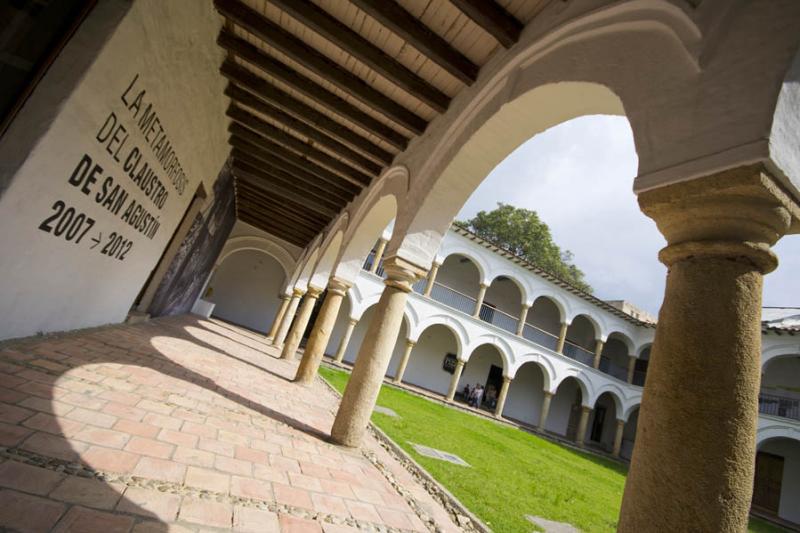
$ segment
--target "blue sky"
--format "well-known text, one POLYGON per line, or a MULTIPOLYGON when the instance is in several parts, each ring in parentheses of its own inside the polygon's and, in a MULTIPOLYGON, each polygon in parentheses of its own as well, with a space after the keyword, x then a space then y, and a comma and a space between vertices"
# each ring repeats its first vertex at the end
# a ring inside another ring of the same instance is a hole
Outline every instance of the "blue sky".
MULTIPOLYGON (((597 296, 603 299, 625 299, 653 313, 657 313, 663 296, 666 269, 657 259, 657 253, 666 244, 652 221, 640 212, 631 188, 638 166, 630 127, 624 117, 588 116, 567 122, 538 135, 520 147, 496 167, 465 204, 458 217, 463 220, 482 210, 491 210, 500 202, 535 210, 549 226, 556 242, 573 253, 575 264, 584 271, 597 296)), ((780 268, 766 277, 764 299, 765 306, 800 306, 800 236, 786 236, 774 248, 780 259, 780 268)))

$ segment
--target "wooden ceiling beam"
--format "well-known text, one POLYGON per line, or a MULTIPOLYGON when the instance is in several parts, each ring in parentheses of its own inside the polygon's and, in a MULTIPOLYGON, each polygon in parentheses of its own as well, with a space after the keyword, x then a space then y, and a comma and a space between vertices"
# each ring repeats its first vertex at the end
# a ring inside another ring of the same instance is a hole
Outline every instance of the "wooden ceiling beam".
MULTIPOLYGON (((232 62, 225 62, 220 70, 231 84, 253 95, 255 98, 285 111, 306 123, 320 129, 329 135, 358 150, 385 165, 390 165, 395 155, 381 148, 378 144, 325 114, 320 112, 267 82, 246 69, 232 62)), ((407 142, 404 138, 400 138, 398 143, 404 146, 407 142)), ((377 137, 382 137, 373 131, 367 130, 377 137)), ((378 123, 382 128, 384 124, 378 123)))
POLYGON ((236 102, 272 119, 333 151, 350 162, 375 175, 381 173, 382 167, 363 155, 315 128, 268 103, 257 98, 250 93, 229 83, 224 93, 236 102))
POLYGON ((456 78, 470 86, 477 78, 479 67, 460 52, 454 48, 444 39, 427 27, 418 19, 393 0, 350 0, 356 6, 394 33, 411 44, 415 48, 456 78))
MULTIPOLYGON (((231 155, 235 161, 245 163, 253 168, 277 178, 288 184, 295 186, 299 185, 296 176, 292 174, 271 166, 250 154, 244 150, 237 148, 233 148, 231 155)), ((338 208, 344 207, 348 200, 337 197, 329 190, 317 184, 304 183, 297 188, 310 196, 318 199, 319 202, 329 204, 338 208)))
POLYGON ((307 69, 338 87, 378 112, 388 117, 417 134, 421 134, 427 125, 427 121, 388 97, 357 76, 268 20, 258 12, 244 5, 238 0, 215 0, 215 5, 220 13, 268 44, 274 47, 307 69))
POLYGON ((505 48, 511 48, 518 40, 523 28, 523 24, 493 0, 450 0, 461 12, 490 34, 505 48))
POLYGON ((251 211, 259 213, 278 222, 284 222, 300 229, 315 234, 324 229, 326 223, 309 223, 298 217, 293 217, 284 212, 277 209, 274 204, 267 203, 263 198, 257 196, 248 189, 241 188, 239 192, 238 200, 241 206, 251 211))
POLYGON ((284 228, 277 228, 260 218, 245 211, 237 212, 237 218, 244 222, 254 226, 283 240, 301 248, 305 248, 315 237, 300 237, 293 234, 284 228))
POLYGON ((371 182, 373 177, 316 148, 311 145, 264 121, 235 105, 230 105, 226 114, 235 121, 270 139, 274 142, 311 159, 331 170, 353 184, 363 187, 368 186, 371 182))
POLYGON ((361 186, 354 185, 337 174, 275 143, 253 131, 233 121, 228 128, 234 137, 238 138, 258 147, 264 152, 268 153, 284 161, 284 166, 277 163, 272 163, 289 172, 297 173, 295 169, 302 170, 316 178, 338 187, 343 190, 356 194, 361 190, 361 186), (295 168, 285 168, 286 164, 295 168))
POLYGON ((308 28, 320 35, 382 76, 440 113, 446 112, 451 100, 448 96, 353 30, 309 0, 269 0, 275 5, 308 28))
POLYGON ((266 190, 270 190, 276 194, 323 215, 332 218, 338 214, 338 210, 322 204, 308 198, 308 195, 301 192, 297 192, 297 189, 288 187, 286 185, 277 183, 277 180, 272 180, 253 174, 253 170, 258 170, 245 165, 241 165, 234 161, 233 170, 236 177, 244 181, 247 181, 254 185, 266 190))
POLYGON ((237 192, 264 203, 266 207, 272 208, 290 218, 313 228, 326 225, 329 219, 314 212, 306 210, 302 205, 294 203, 270 192, 270 191, 255 186, 246 181, 239 180, 237 183, 237 192))
POLYGON ((294 165, 262 148, 259 144, 244 139, 237 135, 232 135, 229 139, 229 145, 243 151, 262 162, 282 170, 294 176, 294 178, 305 183, 321 186, 331 187, 329 193, 344 202, 350 202, 360 190, 353 190, 345 190, 338 184, 333 184, 319 176, 308 171, 301 167, 294 165))

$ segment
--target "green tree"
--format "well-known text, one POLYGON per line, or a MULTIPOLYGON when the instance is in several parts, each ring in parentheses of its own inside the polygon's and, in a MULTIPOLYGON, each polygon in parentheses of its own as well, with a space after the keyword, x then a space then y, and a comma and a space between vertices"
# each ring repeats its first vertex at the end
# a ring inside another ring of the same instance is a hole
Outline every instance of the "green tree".
POLYGON ((539 217, 535 211, 520 208, 498 202, 498 207, 491 211, 481 211, 470 220, 453 222, 458 226, 473 232, 482 238, 526 260, 586 292, 590 293, 594 290, 585 280, 584 274, 573 262, 573 254, 567 250, 562 250, 553 240, 549 227, 539 217))

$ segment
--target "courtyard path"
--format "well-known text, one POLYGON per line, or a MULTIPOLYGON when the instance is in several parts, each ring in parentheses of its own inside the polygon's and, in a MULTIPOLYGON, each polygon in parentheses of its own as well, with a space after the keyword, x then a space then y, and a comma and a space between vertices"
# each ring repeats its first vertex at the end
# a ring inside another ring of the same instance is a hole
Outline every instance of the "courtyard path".
POLYGON ((277 360, 278 352, 266 343, 263 336, 219 321, 181 315, 134 325, 120 325, 4 345, 0 350, 0 526, 19 531, 167 532, 231 530, 261 532, 429 531, 431 527, 457 532, 449 514, 369 435, 362 451, 338 447, 326 442, 339 399, 319 380, 306 389, 290 383, 298 362, 277 360))

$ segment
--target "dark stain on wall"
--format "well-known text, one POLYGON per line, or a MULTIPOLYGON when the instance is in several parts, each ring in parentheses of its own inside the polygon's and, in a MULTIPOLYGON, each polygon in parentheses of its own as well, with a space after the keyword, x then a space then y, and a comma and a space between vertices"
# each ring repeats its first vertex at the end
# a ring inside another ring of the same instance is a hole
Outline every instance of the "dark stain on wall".
POLYGON ((226 162, 214 186, 212 202, 198 215, 161 282, 148 312, 153 317, 188 313, 191 309, 212 269, 215 261, 220 253, 236 220, 233 180, 230 162, 226 162))

